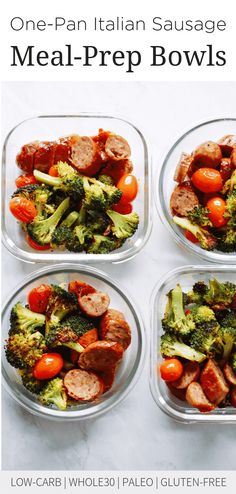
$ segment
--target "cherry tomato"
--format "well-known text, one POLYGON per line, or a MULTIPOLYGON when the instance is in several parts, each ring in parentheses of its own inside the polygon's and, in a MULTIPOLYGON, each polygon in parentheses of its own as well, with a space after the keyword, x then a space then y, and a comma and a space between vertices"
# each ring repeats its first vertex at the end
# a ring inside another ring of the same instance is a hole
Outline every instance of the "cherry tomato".
POLYGON ((40 250, 44 251, 45 250, 49 250, 51 248, 50 244, 41 245, 37 243, 28 235, 27 235, 26 239, 28 243, 30 246, 31 247, 36 250, 40 250))
POLYGON ((185 230, 185 235, 186 239, 192 242, 193 243, 197 243, 199 242, 197 238, 188 230, 185 230))
POLYGON ((28 296, 28 301, 30 309, 34 312, 40 313, 44 313, 45 312, 47 308, 48 302, 51 292, 51 286, 46 284, 42 284, 37 287, 33 288, 29 293, 28 296))
POLYGON ((129 214, 132 212, 133 208, 132 204, 128 203, 124 204, 119 201, 117 204, 112 207, 113 210, 119 213, 124 215, 129 214))
POLYGON ((222 189, 223 183, 221 175, 219 171, 212 168, 199 168, 198 170, 194 172, 191 179, 194 186, 201 191, 207 193, 214 192, 218 192, 222 189))
POLYGON ((33 184, 37 184, 37 180, 35 179, 34 175, 28 174, 24 175, 22 175, 18 177, 15 181, 17 188, 21 188, 21 187, 33 184))
POLYGON ((33 202, 23 197, 14 197, 10 200, 9 207, 11 212, 16 219, 24 223, 30 223, 36 217, 37 213, 35 206, 33 202))
POLYGON ((227 220, 228 219, 224 218, 224 214, 226 211, 226 202, 220 197, 214 197, 207 202, 207 207, 209 211, 210 211, 208 215, 210 219, 214 226, 214 227, 219 228, 227 224, 227 220))
POLYGON ((64 364, 64 363, 63 359, 61 355, 57 353, 46 353, 42 355, 42 356, 36 363, 33 369, 33 374, 36 379, 40 380, 44 380, 52 378, 58 374, 61 370, 64 364))
POLYGON ((57 166, 53 165, 55 166, 51 166, 49 169, 48 174, 53 177, 58 177, 58 171, 57 166))
POLYGON ((122 191, 122 196, 119 202, 124 204, 125 203, 129 203, 133 201, 137 195, 138 189, 138 184, 137 180, 135 176, 130 174, 124 174, 119 180, 116 186, 116 187, 122 191))
POLYGON ((160 366, 160 370, 161 378, 166 381, 169 382, 175 381, 179 379, 182 375, 183 371, 183 366, 181 362, 178 359, 174 358, 169 358, 171 359, 166 359, 160 366))
POLYGON ((191 310, 190 309, 186 309, 185 312, 186 316, 187 315, 191 314, 191 310))

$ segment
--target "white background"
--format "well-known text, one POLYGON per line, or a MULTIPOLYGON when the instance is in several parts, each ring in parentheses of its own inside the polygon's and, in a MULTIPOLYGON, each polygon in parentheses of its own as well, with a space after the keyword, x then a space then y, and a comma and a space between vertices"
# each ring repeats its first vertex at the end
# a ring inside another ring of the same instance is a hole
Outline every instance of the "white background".
MULTIPOLYGON (((222 470, 235 469, 235 447, 234 426, 186 425, 177 423, 168 418, 157 408, 150 394, 148 381, 149 363, 149 353, 147 352, 145 370, 137 386, 124 403, 99 419, 75 423, 55 423, 36 418, 24 411, 4 393, 2 401, 3 417, 2 439, 3 443, 2 469, 15 470, 164 470, 222 470)), ((180 132, 196 122, 217 116, 236 116, 235 83, 79 83, 46 82, 42 83, 16 83, 4 83, 3 92, 3 128, 5 136, 13 126, 25 118, 39 114, 56 113, 78 113, 82 111, 101 112, 111 114, 122 114, 141 128, 151 145, 154 173, 161 163, 159 157, 180 132)), ((161 223, 153 206, 153 232, 144 250, 135 259, 120 265, 102 265, 98 266, 123 284, 133 295, 143 313, 147 332, 150 335, 150 318, 149 299, 154 286, 161 275, 177 266, 200 262, 177 247, 161 223)), ((26 274, 35 270, 39 266, 26 264, 15 259, 3 250, 3 291, 6 296, 26 274)))

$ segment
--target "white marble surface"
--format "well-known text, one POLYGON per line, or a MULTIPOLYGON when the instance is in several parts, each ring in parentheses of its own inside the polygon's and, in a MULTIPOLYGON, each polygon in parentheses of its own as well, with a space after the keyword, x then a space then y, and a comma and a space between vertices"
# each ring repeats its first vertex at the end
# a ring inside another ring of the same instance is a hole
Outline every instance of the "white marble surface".
MULTIPOLYGON (((2 431, 3 444, 2 465, 4 470, 86 470, 90 469, 129 470, 222 469, 235 469, 235 426, 183 425, 171 420, 158 409, 151 396, 148 383, 149 367, 149 352, 147 352, 145 368, 141 378, 133 391, 125 401, 111 412, 98 419, 75 423, 56 423, 35 417, 22 410, 4 391, 2 397, 3 426, 2 431)), ((5 83, 3 96, 4 136, 18 122, 33 115, 47 113, 62 113, 88 111, 121 114, 141 126, 153 147, 153 169, 159 165, 158 156, 176 135, 196 121, 218 116, 231 116, 236 114, 235 83, 162 83, 158 84, 140 83, 71 83, 39 83, 5 83)), ((199 263, 196 259, 180 249, 165 230, 153 207, 153 230, 147 245, 137 257, 124 264, 98 266, 126 286, 141 307, 148 335, 150 334, 149 311, 150 294, 159 277, 170 269, 184 264, 199 263)), ((37 269, 38 265, 28 265, 15 259, 3 250, 3 291, 6 296, 25 275, 37 269)))

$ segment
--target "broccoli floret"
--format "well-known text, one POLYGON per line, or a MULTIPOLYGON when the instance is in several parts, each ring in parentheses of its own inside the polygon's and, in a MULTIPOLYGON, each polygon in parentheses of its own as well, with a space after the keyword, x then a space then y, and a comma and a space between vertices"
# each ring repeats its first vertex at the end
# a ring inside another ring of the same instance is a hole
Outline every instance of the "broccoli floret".
POLYGON ((199 242, 202 248, 206 250, 212 250, 216 247, 217 243, 217 239, 210 233, 208 231, 197 225, 194 225, 189 219, 185 218, 181 218, 177 216, 174 216, 173 219, 174 223, 183 229, 190 231, 197 239, 199 242))
POLYGON ((113 235, 119 239, 124 240, 134 235, 134 234, 138 227, 139 221, 139 217, 137 213, 135 212, 125 215, 123 215, 112 210, 107 210, 107 214, 112 221, 113 224, 112 224, 111 228, 113 235))
POLYGON ((33 332, 37 328, 45 326, 45 316, 42 314, 36 313, 25 307, 19 302, 12 308, 10 316, 10 325, 9 336, 13 335, 17 333, 33 332))
POLYGON ((175 288, 170 291, 168 295, 168 300, 163 321, 162 320, 163 327, 166 331, 170 331, 175 333, 183 337, 188 337, 195 328, 195 324, 191 314, 185 314, 183 302, 183 293, 180 285, 178 284, 175 288))
POLYGON ((235 352, 233 353, 232 353, 230 361, 231 366, 234 372, 236 373, 236 352, 235 352))
POLYGON ((227 227, 228 225, 234 227, 236 226, 236 190, 235 190, 230 194, 229 194, 226 200, 226 212, 224 215, 228 220, 227 227))
POLYGON ((84 193, 83 184, 83 180, 74 169, 65 163, 59 162, 57 165, 59 177, 53 177, 38 170, 34 170, 34 175, 36 179, 40 182, 48 185, 56 189, 60 190, 64 192, 75 200, 77 201, 83 198, 84 193), (61 170, 63 167, 63 173, 61 170))
POLYGON ((46 335, 48 335, 49 331, 54 327, 58 326, 61 322, 69 313, 73 313, 74 311, 78 310, 78 303, 75 295, 68 292, 60 287, 56 285, 52 285, 52 291, 49 298, 46 314, 46 335))
POLYGON ((161 336, 161 352, 162 356, 167 357, 173 357, 177 356, 188 360, 200 362, 204 361, 207 357, 203 353, 199 352, 182 342, 177 339, 176 336, 168 333, 161 336))
POLYGON ((223 347, 222 340, 218 332, 217 333, 215 324, 209 323, 205 323, 198 327, 192 334, 190 340, 190 345, 196 350, 203 353, 208 357, 216 357, 222 355, 223 347))
POLYGON ((225 182, 222 192, 224 194, 226 194, 230 192, 233 192, 236 187, 236 170, 234 170, 234 171, 229 179, 225 182))
POLYGON ((227 311, 227 312, 221 320, 221 326, 226 327, 236 328, 236 310, 229 310, 231 311, 227 311))
POLYGON ((75 211, 72 211, 61 223, 54 231, 52 235, 52 238, 51 243, 56 246, 65 246, 68 240, 69 241, 71 237, 71 228, 76 221, 78 221, 79 216, 79 212, 75 211))
POLYGON ((101 211, 88 210, 87 213, 87 223, 92 232, 100 234, 104 233, 107 229, 110 224, 110 221, 107 215, 101 211))
POLYGON ((191 304, 192 303, 201 305, 203 302, 203 296, 206 292, 208 287, 207 286, 204 282, 198 282, 194 284, 192 290, 190 290, 187 294, 187 304, 191 304))
POLYGON ((14 367, 20 369, 34 366, 36 362, 42 355, 46 350, 45 340, 42 334, 38 331, 32 333, 28 332, 22 333, 18 333, 14 334, 8 338, 5 348, 6 356, 7 361, 14 367))
POLYGON ((199 225, 199 226, 204 227, 208 226, 212 227, 213 225, 209 218, 209 211, 207 208, 200 205, 201 206, 195 206, 188 214, 188 218, 192 224, 199 225))
POLYGON ((48 347, 55 348, 61 346, 65 346, 74 350, 80 353, 85 349, 80 345, 78 341, 80 336, 81 336, 88 331, 94 328, 93 322, 77 314, 74 314, 65 318, 60 325, 57 326, 50 330, 46 338, 46 342, 48 347))
POLYGON ((23 369, 19 371, 22 381, 23 386, 30 392, 38 395, 45 385, 45 381, 39 380, 34 377, 32 371, 29 369, 23 369))
POLYGON ((214 311, 209 307, 207 306, 201 305, 192 310, 193 318, 195 322, 197 325, 200 324, 214 321, 216 324, 217 322, 214 311))
POLYGON ((54 405, 55 406, 60 410, 64 411, 65 409, 66 411, 67 403, 67 396, 64 388, 63 381, 61 378, 55 378, 48 382, 48 383, 39 394, 39 399, 42 404, 46 406, 54 405))
POLYGON ((236 285, 230 282, 223 283, 216 280, 217 279, 213 279, 209 281, 209 288, 204 296, 204 299, 206 303, 214 308, 218 308, 219 306, 223 308, 229 306, 232 302, 236 293, 236 285))
POLYGON ((84 225, 79 225, 74 228, 74 234, 75 236, 78 240, 81 245, 85 247, 86 244, 93 238, 93 234, 89 228, 90 227, 88 227, 84 225))
POLYGON ((48 244, 52 241, 52 237, 53 233, 61 219, 64 214, 69 207, 70 201, 67 197, 58 207, 54 213, 46 219, 41 219, 37 217, 30 223, 27 226, 27 230, 30 237, 36 242, 40 245, 48 244))
POLYGON ((83 181, 84 183, 85 200, 85 204, 88 209, 103 210, 107 209, 118 202, 122 196, 122 192, 117 188, 113 185, 108 185, 93 178, 84 177, 83 181))
POLYGON ((114 181, 111 176, 105 175, 99 175, 98 177, 98 181, 99 181, 105 184, 105 185, 109 185, 114 186, 114 181))
POLYGON ((87 252, 91 254, 105 254, 115 250, 119 248, 122 244, 122 240, 117 239, 102 235, 95 235, 94 234, 92 243, 88 246, 87 252))

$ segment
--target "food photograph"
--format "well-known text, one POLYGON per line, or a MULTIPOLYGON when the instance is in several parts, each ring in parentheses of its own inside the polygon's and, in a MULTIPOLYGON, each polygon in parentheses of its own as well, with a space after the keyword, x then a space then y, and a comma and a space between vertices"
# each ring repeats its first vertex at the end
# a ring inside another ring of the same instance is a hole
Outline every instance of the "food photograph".
POLYGON ((3 119, 2 154, 2 385, 2 469, 10 471, 163 470, 233 470, 236 451, 233 436, 236 419, 236 118, 235 83, 57 82, 5 82, 2 86, 3 119))

